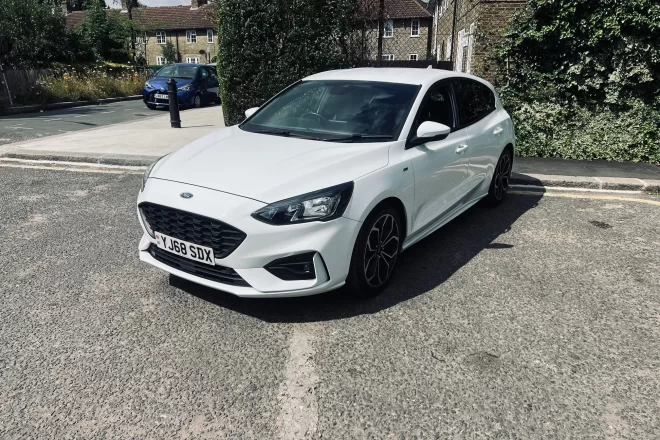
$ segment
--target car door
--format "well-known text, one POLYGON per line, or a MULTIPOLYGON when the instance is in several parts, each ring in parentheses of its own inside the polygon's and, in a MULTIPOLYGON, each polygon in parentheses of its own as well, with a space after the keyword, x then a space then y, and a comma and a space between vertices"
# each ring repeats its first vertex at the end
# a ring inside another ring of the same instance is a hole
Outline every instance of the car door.
POLYGON ((463 196, 462 188, 468 176, 469 157, 465 154, 469 144, 467 130, 458 128, 456 118, 450 81, 443 81, 431 87, 424 98, 411 128, 411 136, 415 134, 421 122, 430 121, 441 123, 450 127, 452 131, 445 139, 416 146, 406 150, 407 157, 411 162, 415 178, 415 207, 413 215, 413 232, 418 231, 429 225, 456 206, 463 196))
POLYGON ((209 99, 216 101, 219 99, 219 82, 216 69, 212 67, 207 67, 209 71, 209 83, 208 85, 209 99))
POLYGON ((453 80, 454 93, 457 105, 459 126, 466 129, 470 140, 469 154, 468 185, 469 189, 474 188, 490 177, 505 144, 504 139, 509 117, 503 109, 498 111, 496 107, 495 96, 490 87, 481 82, 465 78, 458 78, 453 80))

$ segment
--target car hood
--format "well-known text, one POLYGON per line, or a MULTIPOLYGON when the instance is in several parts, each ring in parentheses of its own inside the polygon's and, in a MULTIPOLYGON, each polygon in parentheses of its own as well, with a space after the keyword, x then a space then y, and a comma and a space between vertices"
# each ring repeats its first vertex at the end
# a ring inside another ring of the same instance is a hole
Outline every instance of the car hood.
POLYGON ((269 203, 350 181, 388 165, 389 143, 344 143, 326 142, 246 132, 234 126, 210 134, 173 153, 158 163, 151 172, 150 177, 196 185, 269 203))
MULTIPOLYGON (((170 78, 160 77, 154 77, 148 80, 148 81, 155 89, 159 89, 165 91, 167 90, 167 82, 170 78)), ((178 88, 184 86, 193 82, 193 79, 175 78, 176 83, 178 88)))

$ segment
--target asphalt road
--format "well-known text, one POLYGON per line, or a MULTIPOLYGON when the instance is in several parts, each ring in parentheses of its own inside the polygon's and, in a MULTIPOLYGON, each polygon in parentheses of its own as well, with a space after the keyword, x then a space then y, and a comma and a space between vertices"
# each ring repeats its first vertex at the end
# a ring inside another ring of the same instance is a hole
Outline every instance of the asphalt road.
POLYGON ((74 131, 141 119, 147 117, 165 114, 162 110, 149 110, 141 100, 133 100, 101 105, 86 106, 36 113, 32 113, 10 116, 0 116, 0 145, 74 131))
POLYGON ((286 300, 243 300, 183 284, 173 288, 165 274, 138 261, 137 248, 140 233, 134 206, 140 175, 0 168, 0 438, 243 439, 401 439, 414 438, 463 439, 660 439, 660 208, 657 197, 633 201, 593 195, 577 198, 573 194, 513 195, 497 210, 475 208, 405 253, 392 286, 377 299, 357 303, 341 291, 317 297, 286 300))

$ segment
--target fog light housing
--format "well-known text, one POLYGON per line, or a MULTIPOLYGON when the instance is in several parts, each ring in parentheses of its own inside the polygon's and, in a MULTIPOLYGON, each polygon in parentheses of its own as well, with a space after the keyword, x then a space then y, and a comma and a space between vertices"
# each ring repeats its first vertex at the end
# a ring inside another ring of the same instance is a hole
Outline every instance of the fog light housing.
POLYGON ((141 207, 137 207, 143 224, 148 234, 153 238, 155 238, 155 236, 154 232, 151 227, 141 207))
POLYGON ((281 279, 286 281, 307 280, 311 280, 316 278, 314 263, 313 259, 317 252, 306 252, 308 253, 299 254, 283 258, 277 259, 273 261, 264 267, 268 272, 281 279))

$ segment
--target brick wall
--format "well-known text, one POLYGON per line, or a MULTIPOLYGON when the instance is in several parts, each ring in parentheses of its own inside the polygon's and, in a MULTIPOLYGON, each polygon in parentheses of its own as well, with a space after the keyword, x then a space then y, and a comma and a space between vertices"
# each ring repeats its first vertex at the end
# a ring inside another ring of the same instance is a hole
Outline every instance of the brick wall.
MULTIPOLYGON (((428 18, 419 19, 420 25, 419 36, 411 36, 412 19, 393 19, 393 37, 383 37, 383 47, 382 52, 384 55, 389 54, 393 55, 395 60, 408 60, 411 54, 417 54, 419 60, 425 60, 428 56, 428 47, 429 29, 432 25, 432 19, 428 18)), ((378 36, 377 27, 369 31, 369 52, 374 60, 377 55, 378 36)))

